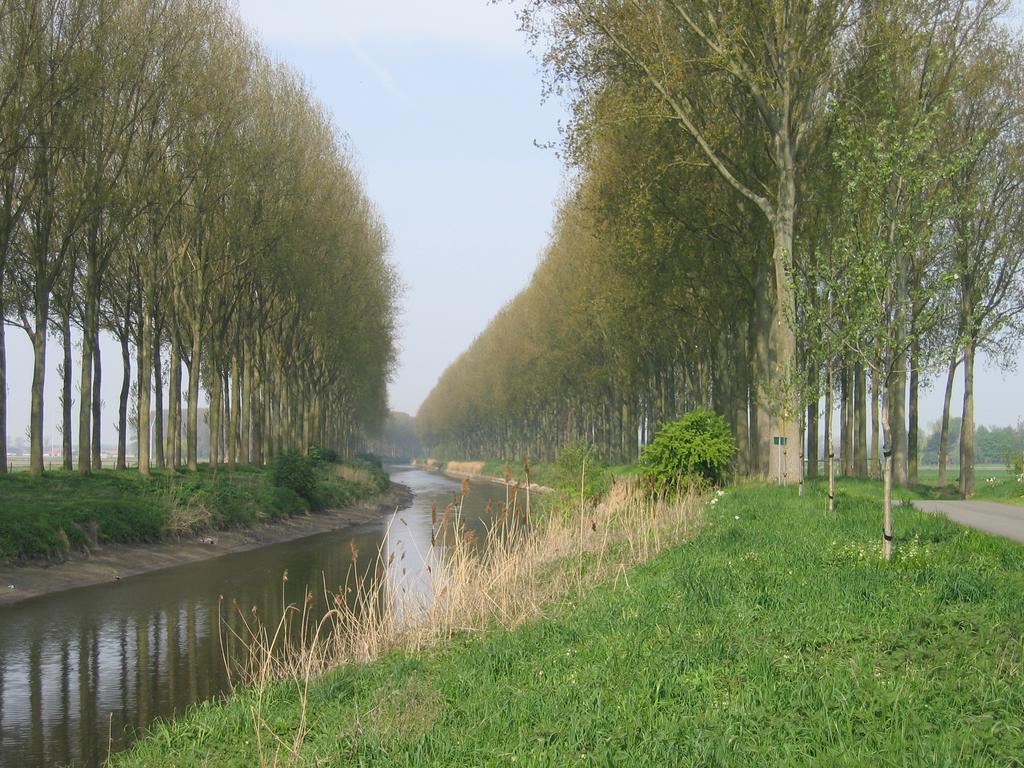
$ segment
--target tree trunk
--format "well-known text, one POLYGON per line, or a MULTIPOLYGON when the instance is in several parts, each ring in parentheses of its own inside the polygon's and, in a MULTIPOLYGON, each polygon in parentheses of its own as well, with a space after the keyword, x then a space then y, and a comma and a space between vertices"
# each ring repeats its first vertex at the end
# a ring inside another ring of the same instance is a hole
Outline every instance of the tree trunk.
POLYGON ((227 451, 229 468, 235 470, 238 456, 241 396, 240 366, 237 352, 232 355, 230 382, 231 388, 227 451))
POLYGON ((880 431, 879 416, 880 387, 877 370, 872 372, 871 381, 871 400, 870 404, 871 418, 871 439, 868 471, 869 477, 876 479, 881 478, 881 468, 879 464, 879 437, 880 431))
POLYGON ((168 416, 166 440, 166 459, 169 466, 175 470, 181 466, 181 381, 182 365, 180 351, 176 341, 172 334, 169 365, 168 404, 168 416))
POLYGON ((907 378, 904 360, 897 360, 890 376, 887 398, 883 400, 883 410, 888 407, 888 420, 886 424, 890 432, 890 446, 892 462, 892 481, 897 485, 903 486, 907 484, 907 420, 905 415, 906 391, 907 378))
POLYGON ((141 310, 142 330, 138 353, 138 370, 137 374, 138 388, 138 467, 140 474, 146 476, 150 475, 150 450, 151 428, 150 424, 152 357, 152 315, 149 306, 143 306, 141 310))
POLYGON ((188 363, 189 380, 187 394, 187 422, 186 427, 187 465, 190 470, 198 471, 198 444, 198 406, 201 352, 200 337, 198 328, 193 328, 192 336, 191 357, 188 363))
POLYGON ((63 359, 61 370, 62 376, 62 394, 61 398, 62 414, 62 467, 67 471, 73 470, 72 423, 72 373, 73 365, 70 314, 66 314, 61 319, 61 324, 63 359))
POLYGON ((940 432, 940 438, 938 452, 938 487, 943 488, 947 483, 947 468, 949 453, 949 427, 952 393, 958 361, 957 355, 954 353, 948 365, 940 432))
MULTIPOLYGON (((7 392, 6 369, 6 326, 3 320, 6 309, 3 302, 2 285, 0 285, 0 474, 6 474, 8 470, 7 423, 7 392)), ((2 275, 0 275, 0 281, 2 281, 2 275)))
MULTIPOLYGON (((750 432, 749 423, 749 390, 746 384, 745 377, 741 377, 735 402, 736 443, 737 449, 737 464, 736 469, 738 475, 746 475, 749 471, 750 432)), ((738 365, 738 369, 746 368, 742 360, 738 365)), ((737 371, 737 377, 741 376, 737 371)))
MULTIPOLYGON (((752 473, 757 476, 768 477, 773 433, 770 415, 764 405, 764 400, 771 370, 770 349, 770 340, 772 328, 772 319, 768 292, 763 286, 757 293, 755 300, 755 310, 756 320, 752 325, 753 338, 751 344, 754 353, 751 371, 751 388, 750 388, 752 431, 750 465, 752 473)), ((763 280, 766 284, 770 279, 767 274, 763 274, 763 280)))
POLYGON ((800 435, 799 422, 799 405, 792 400, 789 384, 797 373, 796 338, 791 319, 795 311, 795 300, 789 277, 793 251, 793 221, 796 207, 795 148, 790 143, 787 136, 780 136, 778 140, 779 187, 775 220, 773 224, 773 249, 772 262, 774 267, 775 299, 773 310, 771 344, 773 363, 770 380, 773 398, 778 401, 775 406, 772 422, 772 433, 783 438, 783 450, 770 452, 769 473, 772 477, 780 476, 784 485, 801 481, 803 468, 798 460, 800 435))
POLYGON ((44 393, 46 366, 47 326, 48 322, 49 294, 46 290, 36 289, 36 314, 33 332, 29 335, 32 343, 34 361, 31 394, 30 429, 30 471, 33 476, 42 476, 44 469, 43 432, 44 424, 44 393))
POLYGON ((844 477, 852 476, 853 463, 852 458, 853 437, 851 428, 853 423, 852 414, 852 408, 853 394, 850 375, 851 369, 845 365, 840 372, 840 451, 841 473, 844 477))
POLYGON ((910 365, 908 429, 908 446, 907 450, 908 466, 907 480, 909 484, 914 485, 918 484, 919 470, 919 376, 918 345, 915 341, 911 348, 910 365))
POLYGON ((165 451, 163 385, 163 378, 161 352, 161 331, 159 327, 154 327, 152 350, 152 364, 154 384, 154 416, 155 414, 153 445, 155 456, 155 461, 158 467, 166 467, 165 451))
MULTIPOLYGON (((78 437, 79 450, 78 461, 78 471, 83 474, 90 474, 92 467, 92 431, 91 426, 93 407, 94 384, 93 380, 94 356, 98 354, 96 347, 96 329, 98 321, 98 301, 92 301, 97 289, 95 284, 97 280, 92 258, 87 260, 87 269, 84 287, 84 309, 80 374, 79 432, 78 437)), ((98 383, 95 390, 97 399, 99 399, 98 383)))
POLYGON ((219 375, 214 371, 208 375, 209 389, 209 399, 208 420, 210 432, 210 446, 209 463, 210 467, 216 467, 220 464, 221 458, 220 454, 221 446, 220 438, 221 422, 222 389, 219 375))
POLYGON ((131 366, 130 349, 127 327, 120 340, 123 370, 122 385, 119 400, 117 461, 116 466, 119 470, 127 468, 126 459, 126 452, 128 433, 127 413, 130 390, 131 366))
POLYGON ((816 398, 815 402, 807 406, 807 473, 808 477, 814 478, 818 476, 819 442, 819 414, 820 400, 816 398))
MULTIPOLYGON (((897 422, 890 411, 888 390, 882 396, 882 419, 883 439, 882 448, 884 460, 883 465, 883 555, 885 560, 889 560, 892 554, 893 532, 892 509, 893 459, 891 425, 897 422)), ((898 421, 902 424, 902 416, 898 421)))
POLYGON ((867 437, 867 405, 866 401, 867 391, 866 371, 864 366, 861 364, 856 367, 854 386, 854 419, 855 425, 854 432, 855 436, 854 457, 854 475, 860 478, 868 478, 867 437))
POLYGON ((833 402, 833 391, 832 372, 830 366, 826 372, 825 413, 825 432, 828 485, 827 510, 830 512, 834 511, 835 487, 835 464, 833 430, 834 411, 833 402))
POLYGON ((99 344, 98 327, 93 340, 93 353, 92 357, 93 371, 92 425, 91 446, 91 467, 95 470, 102 469, 101 441, 102 427, 101 423, 102 411, 101 385, 102 381, 102 364, 99 344))
POLYGON ((972 497, 975 491, 975 434, 973 389, 976 342, 975 338, 969 338, 965 341, 964 350, 964 389, 962 419, 960 435, 960 475, 959 486, 960 494, 966 499, 972 497))
POLYGON ((241 464, 250 464, 250 445, 251 433, 250 428, 252 409, 252 367, 250 357, 247 350, 243 350, 243 375, 242 388, 240 394, 240 426, 239 459, 241 464))

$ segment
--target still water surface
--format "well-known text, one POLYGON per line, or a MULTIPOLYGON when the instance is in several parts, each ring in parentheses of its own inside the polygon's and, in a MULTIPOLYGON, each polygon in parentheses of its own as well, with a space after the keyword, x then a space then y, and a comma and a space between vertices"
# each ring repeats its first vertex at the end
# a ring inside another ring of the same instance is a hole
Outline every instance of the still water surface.
MULTIPOLYGON (((442 509, 459 489, 458 482, 411 467, 391 467, 392 480, 413 490, 412 507, 385 516, 380 522, 182 566, 120 581, 51 595, 0 609, 0 765, 4 768, 101 765, 109 751, 125 747, 154 719, 174 715, 196 701, 224 694, 228 684, 222 652, 218 612, 233 623, 239 612, 255 609, 264 620, 276 624, 283 602, 300 604, 308 588, 316 597, 315 610, 324 611, 323 584, 335 590, 349 579, 354 541, 362 560, 382 548, 386 558, 393 552, 401 566, 398 575, 409 589, 423 588, 420 554, 429 552, 432 504, 442 509)), ((504 487, 477 483, 466 498, 463 515, 467 526, 482 531, 492 516, 487 511, 487 501, 504 502, 504 487)))

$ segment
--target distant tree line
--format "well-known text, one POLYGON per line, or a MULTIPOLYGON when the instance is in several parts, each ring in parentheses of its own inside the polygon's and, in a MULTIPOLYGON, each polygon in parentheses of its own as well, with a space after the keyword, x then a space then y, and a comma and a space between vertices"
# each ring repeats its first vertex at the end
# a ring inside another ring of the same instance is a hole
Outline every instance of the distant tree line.
MULTIPOLYGON (((1014 458, 1024 456, 1024 422, 1018 422, 1017 426, 1006 426, 1002 427, 979 425, 975 432, 975 458, 977 464, 1012 466, 1014 458)), ((921 460, 923 464, 937 465, 939 461, 939 452, 942 436, 942 426, 940 421, 931 425, 931 431, 922 435, 921 460)), ((959 445, 961 426, 961 417, 953 416, 948 421, 946 435, 951 452, 955 455, 959 445)))
POLYGON ((211 463, 264 463, 281 450, 319 444, 348 450, 387 415, 385 387, 394 356, 396 280, 387 258, 387 234, 328 118, 297 76, 269 58, 223 0, 0 0, 0 383, 0 471, 7 470, 7 399, 5 325, 25 330, 34 351, 30 416, 31 470, 43 472, 44 387, 51 336, 60 344, 62 389, 60 423, 65 469, 72 469, 73 368, 79 368, 77 469, 85 474, 99 467, 102 363, 98 343, 103 330, 119 342, 124 373, 118 406, 118 466, 124 466, 129 428, 137 431, 139 470, 148 474, 152 465, 197 468, 200 389, 208 399, 211 463), (81 333, 81 355, 75 360, 72 329, 81 333))
MULTIPOLYGON (((726 416, 738 443, 738 470, 798 480, 806 457, 808 475, 819 474, 820 432, 844 474, 914 482, 919 460, 919 394, 922 377, 942 370, 948 377, 943 423, 948 425, 954 376, 964 375, 963 433, 974 438, 974 362, 979 349, 1000 355, 1016 347, 1024 311, 1024 98, 1021 42, 1000 21, 1007 4, 993 0, 857 2, 838 0, 661 0, 645 3, 598 0, 532 0, 521 16, 548 69, 550 89, 571 95, 573 110, 562 149, 578 181, 561 206, 552 240, 531 281, 443 375, 417 415, 424 443, 453 455, 550 457, 565 442, 590 441, 611 461, 632 461, 660 423, 703 404, 726 416)), ((961 491, 973 492, 974 439, 960 441, 961 491)), ((948 433, 940 451, 948 461, 948 433)))

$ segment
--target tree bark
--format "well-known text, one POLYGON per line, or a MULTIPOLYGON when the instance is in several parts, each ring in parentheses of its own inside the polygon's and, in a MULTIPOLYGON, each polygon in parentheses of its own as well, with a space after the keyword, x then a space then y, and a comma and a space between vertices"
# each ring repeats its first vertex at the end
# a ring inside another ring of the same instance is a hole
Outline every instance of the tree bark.
POLYGON ((871 377, 871 399, 870 403, 871 419, 871 435, 870 452, 868 464, 868 476, 878 480, 881 476, 881 468, 879 464, 879 438, 880 434, 879 415, 880 385, 877 370, 874 370, 871 377))
POLYGON ((772 321, 768 290, 764 287, 770 280, 768 273, 761 273, 763 283, 755 298, 755 308, 756 320, 752 325, 753 338, 751 343, 753 355, 750 396, 751 400, 752 432, 750 465, 752 473, 757 476, 768 477, 769 471, 773 432, 770 415, 764 405, 765 389, 770 379, 771 366, 770 343, 772 328, 772 321))
POLYGON ((816 399, 814 403, 807 405, 807 429, 807 476, 813 478, 818 477, 819 443, 819 415, 820 399, 816 399))
POLYGON ((73 470, 72 415, 72 372, 73 366, 70 315, 69 313, 61 317, 61 324, 63 359, 61 371, 62 375, 62 394, 61 398, 62 414, 62 461, 63 469, 67 471, 73 470))
POLYGON ((944 394, 944 399, 940 431, 940 438, 938 452, 938 485, 941 489, 947 485, 947 469, 949 454, 949 428, 952 392, 957 368, 959 363, 958 356, 954 353, 947 367, 947 376, 944 394))
POLYGON ((222 388, 219 374, 215 370, 211 371, 208 366, 207 377, 209 389, 209 399, 208 420, 210 432, 210 443, 209 464, 211 468, 217 467, 221 460, 220 452, 222 392, 222 388))
POLYGON ((855 369, 854 392, 854 419, 855 425, 854 432, 855 436, 854 457, 854 473, 857 478, 868 478, 867 435, 867 405, 866 400, 867 390, 866 371, 863 364, 859 364, 855 369))
MULTIPOLYGON (((0 474, 7 474, 9 467, 9 463, 7 439, 7 401, 6 360, 6 327, 4 320, 6 310, 3 300, 2 283, 0 286, 0 474)), ((4 277, 0 273, 0 284, 4 277)))
MULTIPOLYGON (((893 455, 891 437, 891 425, 898 422, 890 412, 888 390, 882 396, 882 419, 883 439, 882 444, 883 458, 883 558, 888 561, 891 557, 893 541, 892 503, 893 471, 893 455)), ((902 424, 902 416, 898 421, 902 424)))
POLYGON ((235 470, 238 457, 241 401, 241 391, 240 368, 238 353, 232 354, 230 382, 231 386, 230 409, 228 432, 228 462, 230 469, 235 470))
POLYGON ((770 451, 769 472, 771 476, 781 476, 784 485, 801 482, 803 468, 797 459, 801 436, 799 426, 799 406, 793 397, 790 385, 797 375, 796 336, 791 320, 795 313, 795 299, 789 276, 791 271, 793 252, 794 219, 796 203, 795 145, 785 129, 776 138, 776 163, 779 174, 778 189, 773 230, 773 244, 772 263, 774 268, 775 298, 773 310, 771 344, 773 363, 770 380, 777 401, 772 418, 773 434, 781 436, 784 442, 783 451, 770 451), (777 464, 782 461, 781 473, 777 464))
POLYGON ((176 469, 181 466, 181 383, 182 365, 180 351, 176 341, 172 334, 169 364, 168 404, 168 418, 166 440, 166 461, 171 468, 176 469))
MULTIPOLYGON (((80 378, 79 430, 78 439, 79 446, 78 469, 82 474, 90 474, 92 467, 92 420, 94 383, 93 378, 93 356, 99 353, 95 346, 98 317, 98 301, 92 300, 97 289, 96 285, 97 279, 92 259, 87 259, 86 276, 84 284, 84 308, 80 378)), ((95 396, 99 398, 98 383, 95 396)))
POLYGON ((918 484, 919 470, 919 391, 920 387, 919 374, 918 345, 916 340, 912 345, 910 360, 908 431, 908 444, 907 451, 908 467, 907 480, 909 484, 914 485, 918 484))
POLYGON ((101 393, 102 371, 102 364, 97 326, 93 339, 92 372, 93 380, 91 454, 91 467, 95 470, 102 469, 101 439, 102 429, 101 421, 102 415, 102 400, 101 393))
POLYGON ((853 463, 852 458, 853 437, 851 428, 853 423, 852 414, 852 406, 853 394, 849 366, 844 366, 840 372, 840 451, 841 473, 844 477, 852 476, 853 463))
POLYGON ((960 435, 960 471, 959 490, 964 499, 972 497, 975 491, 975 434, 973 389, 976 342, 975 338, 969 338, 965 341, 964 350, 964 389, 962 419, 960 435))
POLYGON ((138 370, 137 374, 138 388, 138 467, 140 474, 146 476, 150 475, 150 450, 151 428, 150 422, 152 359, 152 315, 150 306, 143 306, 141 310, 142 330, 138 354, 138 370))
POLYGON ((187 394, 187 422, 186 426, 187 466, 192 471, 198 471, 198 408, 201 350, 199 330, 193 327, 192 337, 191 358, 188 363, 189 380, 187 394))
POLYGON ((826 370, 825 411, 825 442, 828 483, 827 510, 830 512, 834 511, 835 487, 835 464, 833 430, 834 415, 832 370, 830 366, 826 370))
POLYGON ((117 469, 126 469, 126 451, 128 435, 128 429, 127 416, 130 391, 131 366, 130 348, 127 327, 124 333, 119 339, 121 348, 123 370, 121 391, 119 398, 118 424, 117 469))
POLYGON ((33 476, 42 476, 44 469, 43 432, 44 424, 44 393, 46 365, 47 330, 49 303, 49 291, 37 287, 35 304, 36 312, 33 331, 29 334, 33 349, 33 376, 31 394, 30 429, 30 471, 33 476))
POLYGON ((239 459, 241 464, 250 464, 250 443, 251 435, 250 428, 252 409, 252 366, 250 356, 247 349, 243 349, 243 374, 242 388, 240 394, 240 424, 239 459))
POLYGON ((153 337, 152 352, 152 364, 154 384, 154 414, 155 418, 154 427, 153 447, 157 466, 162 468, 166 466, 165 450, 163 384, 161 345, 161 329, 155 325, 153 337))
POLYGON ((883 417, 883 421, 890 431, 890 447, 892 463, 892 481, 897 485, 907 485, 907 420, 905 414, 906 390, 907 378, 904 360, 898 360, 893 367, 888 388, 887 397, 883 399, 883 410, 888 409, 888 421, 883 417))

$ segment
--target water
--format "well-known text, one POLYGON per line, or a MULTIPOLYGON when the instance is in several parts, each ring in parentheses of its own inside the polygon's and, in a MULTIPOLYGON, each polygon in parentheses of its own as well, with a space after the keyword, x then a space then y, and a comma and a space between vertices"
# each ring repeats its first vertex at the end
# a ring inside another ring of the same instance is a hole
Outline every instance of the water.
MULTIPOLYGON (((101 765, 108 753, 127 746, 152 720, 171 716, 197 701, 219 696, 228 689, 217 612, 234 622, 255 607, 259 616, 273 624, 280 615, 282 601, 301 604, 306 589, 321 597, 325 583, 332 590, 346 582, 352 566, 352 541, 357 546, 361 563, 382 546, 386 557, 394 552, 406 589, 424 588, 421 554, 429 551, 432 503, 441 511, 460 487, 456 481, 410 467, 392 468, 392 479, 414 491, 412 505, 375 523, 104 584, 46 596, 0 609, 0 765, 4 768, 101 765)), ((481 532, 489 520, 486 503, 493 499, 496 510, 504 500, 504 487, 477 483, 464 503, 464 521, 481 532)), ((313 610, 324 611, 324 599, 317 598, 313 610)))

